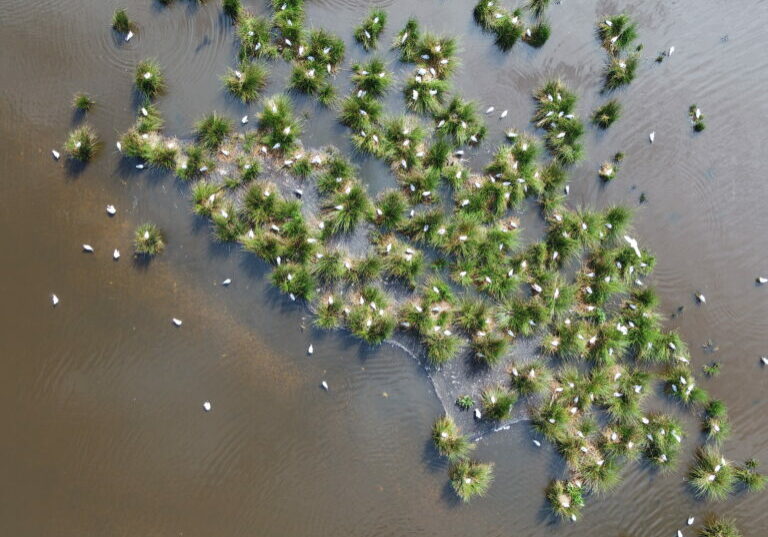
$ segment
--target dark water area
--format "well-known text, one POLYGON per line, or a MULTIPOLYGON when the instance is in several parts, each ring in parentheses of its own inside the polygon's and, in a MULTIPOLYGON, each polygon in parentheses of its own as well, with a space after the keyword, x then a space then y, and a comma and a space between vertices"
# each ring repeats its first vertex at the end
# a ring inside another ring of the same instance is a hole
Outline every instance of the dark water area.
MULTIPOLYGON (((235 58, 233 29, 214 0, 200 7, 182 0, 167 9, 149 0, 0 0, 0 289, 0 535, 221 536, 540 536, 671 537, 688 516, 722 512, 736 519, 746 537, 768 535, 768 494, 738 495, 718 505, 695 501, 682 482, 689 457, 672 474, 660 475, 633 463, 613 495, 589 498, 579 524, 552 524, 546 514, 542 489, 565 469, 550 447, 535 449, 525 422, 480 441, 478 458, 496 462, 496 479, 488 497, 461 506, 448 487, 446 467, 429 446, 429 428, 442 409, 420 364, 394 346, 371 350, 343 333, 314 331, 308 311, 270 288, 266 266, 237 248, 213 243, 207 225, 191 214, 186 188, 170 176, 125 167, 113 147, 134 118, 133 70, 139 59, 156 57, 165 70, 169 93, 158 100, 169 134, 187 138, 195 120, 213 108, 234 118, 258 112, 225 96, 219 78, 235 58), (100 155, 81 171, 50 158, 75 123, 69 100, 76 91, 90 92, 98 103, 88 118, 104 142, 100 155), (133 228, 148 219, 167 232, 168 250, 146 266, 131 261, 133 228), (140 27, 135 38, 126 44, 109 29, 111 14, 123 5, 140 27), (82 243, 94 245, 94 255, 82 254, 82 243), (107 217, 105 205, 115 204, 117 216, 107 217), (124 254, 116 263, 110 255, 115 247, 124 254), (203 413, 204 400, 211 400, 213 412, 203 413), (51 308, 51 292, 62 300, 51 308)), ((469 0, 375 1, 391 15, 383 44, 414 14, 429 31, 459 36, 462 65, 454 78, 456 90, 485 107, 511 110, 506 120, 488 116, 489 135, 472 162, 479 167, 508 128, 529 129, 532 90, 549 78, 560 77, 579 93, 582 118, 607 98, 599 94, 604 54, 593 34, 598 16, 626 9, 639 23, 644 59, 635 82, 619 93, 625 115, 606 133, 586 130, 587 159, 572 169, 570 205, 598 208, 622 202, 636 208, 635 236, 655 253, 659 264, 652 279, 667 314, 684 305, 685 311, 665 326, 679 329, 691 348, 695 372, 712 359, 723 361, 723 373, 700 384, 728 405, 734 431, 724 453, 737 462, 753 455, 768 464, 768 371, 758 360, 768 353, 768 286, 755 286, 755 277, 768 274, 768 200, 767 1, 709 0, 622 2, 564 0, 549 7, 553 36, 541 51, 520 44, 504 55, 473 22, 469 0), (596 168, 619 150, 627 154, 618 177, 606 187, 597 179, 596 168), (695 136, 688 121, 688 105, 696 102, 707 116, 707 131, 695 136), (657 65, 652 59, 674 44, 676 54, 657 65), (701 346, 711 339, 720 349, 707 355, 701 346), (695 305, 695 291, 706 294, 707 305, 695 305)), ((365 56, 350 35, 371 4, 362 0, 307 1, 307 26, 329 28, 348 41, 347 65, 365 56)), ((305 146, 348 145, 332 114, 297 98, 307 116, 305 146)), ((374 192, 395 182, 376 161, 360 160, 361 177, 374 192)), ((275 61, 269 93, 279 91, 289 69, 275 61)), ((686 417, 689 456, 699 441, 698 422, 686 417)), ((262 2, 245 1, 252 12, 267 11, 262 2)), ((344 71, 336 79, 342 94, 348 85, 344 71)))

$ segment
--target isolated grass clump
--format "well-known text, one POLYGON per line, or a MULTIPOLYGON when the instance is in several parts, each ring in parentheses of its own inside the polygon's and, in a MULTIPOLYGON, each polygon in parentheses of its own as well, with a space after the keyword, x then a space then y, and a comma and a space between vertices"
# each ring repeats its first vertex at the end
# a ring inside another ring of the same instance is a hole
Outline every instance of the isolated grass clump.
POLYGON ((704 122, 704 116, 701 111, 701 110, 696 104, 692 104, 689 108, 689 115, 695 132, 700 132, 705 130, 706 126, 704 122))
POLYGON ((469 502, 474 496, 484 496, 487 492, 493 480, 493 463, 482 463, 472 460, 464 459, 457 462, 451 466, 449 473, 452 486, 455 492, 463 502, 469 502))
POLYGON ((592 123, 601 128, 606 129, 612 125, 621 116, 621 106, 617 99, 612 99, 596 109, 593 113, 592 118, 592 123))
POLYGON ((164 91, 165 87, 165 80, 159 65, 154 59, 147 59, 140 62, 136 68, 135 77, 135 84, 139 92, 143 93, 148 98, 153 98, 164 91))
POLYGON ((363 46, 365 50, 370 50, 377 47, 379 37, 383 31, 387 21, 387 14, 384 10, 378 9, 373 9, 368 16, 354 32, 355 39, 363 46))
POLYGON ((115 9, 112 19, 112 28, 118 32, 123 33, 127 33, 135 28, 134 24, 129 18, 126 10, 122 8, 115 9))
POLYGON ((64 149, 70 159, 76 160, 82 162, 87 162, 91 160, 96 153, 99 145, 99 141, 94 129, 89 125, 83 125, 70 132, 64 145, 64 149))
POLYGON ((763 490, 768 482, 768 478, 763 474, 758 471, 759 462, 756 459, 752 458, 746 461, 743 466, 737 466, 735 472, 737 481, 749 492, 758 492, 763 490))
POLYGON ((203 146, 212 151, 217 150, 231 132, 232 128, 232 124, 230 120, 220 115, 214 111, 204 117, 195 124, 195 132, 198 142, 203 146))
POLYGON ((162 252, 165 248, 165 244, 163 235, 159 228, 154 223, 144 223, 137 227, 134 234, 134 247, 136 254, 147 256, 154 256, 162 252))
POLYGON ((87 112, 91 110, 95 104, 95 102, 93 98, 87 94, 82 92, 78 92, 73 96, 72 105, 74 109, 80 112, 87 112))
POLYGON ((436 421, 432 429, 432 438, 435 446, 439 454, 446 457, 452 461, 456 461, 467 458, 474 446, 467 437, 461 434, 458 427, 450 416, 443 416, 436 421))
POLYGON ((639 62, 639 55, 634 53, 624 58, 612 57, 607 64, 604 71, 605 75, 604 87, 608 90, 613 90, 630 83, 634 80, 639 62))
POLYGON ((635 22, 631 21, 629 16, 625 14, 621 14, 613 16, 607 17, 598 23, 597 30, 603 46, 609 53, 616 54, 623 50, 627 49, 638 36, 635 22))
POLYGON ((225 89, 244 103, 252 102, 256 100, 266 85, 269 73, 268 69, 261 64, 248 61, 244 61, 239 65, 238 69, 229 69, 226 75, 222 78, 225 89))

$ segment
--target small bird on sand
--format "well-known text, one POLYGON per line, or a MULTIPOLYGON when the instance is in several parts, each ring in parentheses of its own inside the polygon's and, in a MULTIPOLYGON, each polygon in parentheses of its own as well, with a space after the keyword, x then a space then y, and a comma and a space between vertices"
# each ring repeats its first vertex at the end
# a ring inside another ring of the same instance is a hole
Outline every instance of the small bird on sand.
POLYGON ((212 410, 212 406, 210 402, 209 401, 205 401, 203 404, 203 408, 205 412, 209 412, 212 410))
POLYGON ((84 244, 83 243, 82 248, 85 253, 92 253, 94 252, 94 248, 90 245, 88 244, 84 244))
POLYGON ((108 215, 113 216, 117 213, 116 209, 114 205, 109 204, 109 205, 106 206, 106 211, 108 215))
POLYGON ((55 149, 51 151, 54 159, 57 160, 59 160, 60 156, 60 153, 56 150, 55 149))
POLYGON ((321 387, 325 390, 328 391, 329 389, 329 387, 326 381, 324 379, 321 383, 321 387))
POLYGON ((54 307, 58 305, 59 301, 59 299, 57 295, 55 294, 51 294, 52 304, 54 307))
POLYGON ((175 326, 179 327, 182 325, 183 321, 177 318, 172 318, 172 322, 175 326))
POLYGON ((120 252, 118 249, 114 249, 113 254, 113 258, 114 260, 118 260, 120 257, 120 252))

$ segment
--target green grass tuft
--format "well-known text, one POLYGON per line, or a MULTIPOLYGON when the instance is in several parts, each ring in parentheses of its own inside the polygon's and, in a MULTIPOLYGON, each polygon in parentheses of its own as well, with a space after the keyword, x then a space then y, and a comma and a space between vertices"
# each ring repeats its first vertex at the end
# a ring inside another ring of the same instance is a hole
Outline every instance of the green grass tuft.
POLYGON ((150 223, 144 223, 136 228, 134 235, 134 249, 137 254, 147 256, 154 256, 162 252, 165 248, 165 244, 163 235, 159 228, 154 224, 150 223))
POLYGON ((239 65, 238 69, 229 69, 226 75, 222 78, 225 89, 244 103, 249 103, 257 100, 267 83, 269 72, 267 68, 261 64, 244 61, 239 65))
POLYGON ((476 461, 465 459, 454 464, 449 471, 451 483, 454 490, 461 500, 466 503, 476 496, 484 496, 487 492, 493 480, 493 463, 481 463, 476 461))
POLYGON ((99 141, 94 129, 89 125, 84 125, 70 132, 64 145, 64 150, 69 157, 71 159, 83 162, 88 162, 94 157, 98 149, 99 141))
POLYGON ((139 92, 143 93, 148 98, 153 98, 165 90, 165 80, 159 65, 154 59, 147 59, 140 62, 136 68, 135 79, 135 84, 139 92))

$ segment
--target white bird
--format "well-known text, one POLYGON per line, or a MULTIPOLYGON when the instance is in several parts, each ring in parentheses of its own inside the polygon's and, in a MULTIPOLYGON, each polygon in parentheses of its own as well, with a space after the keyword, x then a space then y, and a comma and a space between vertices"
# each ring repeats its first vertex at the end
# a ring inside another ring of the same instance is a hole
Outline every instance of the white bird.
POLYGON ((627 243, 631 246, 637 255, 638 257, 642 257, 641 251, 640 250, 638 246, 638 241, 635 239, 626 235, 625 234, 624 238, 627 243))
POLYGON ((679 537, 683 537, 683 535, 682 531, 678 529, 677 532, 676 536, 679 537))
POLYGON ((145 166, 143 165, 145 164, 137 164, 136 167, 136 169, 143 170, 145 166))
POLYGON ((116 209, 114 205, 108 204, 106 207, 106 211, 108 215, 113 216, 116 214, 116 209))
POLYGON ((117 141, 116 143, 116 147, 119 152, 122 152, 122 145, 120 141, 117 141))
POLYGON ((327 391, 329 390, 329 388, 328 384, 324 379, 321 383, 322 388, 327 391))
MULTIPOLYGON (((762 355, 761 360, 762 365, 768 365, 768 356, 763 356, 762 355)), ((55 298, 55 295, 54 296, 55 298)))
POLYGON ((757 279, 756 277, 756 282, 761 285, 764 284, 768 283, 768 278, 764 277, 758 277, 757 279))
POLYGON ((120 257, 120 251, 117 249, 116 248, 113 252, 113 258, 114 260, 118 260, 120 257))
POLYGON ((231 284, 232 280, 230 278, 226 278, 222 283, 223 286, 227 286, 231 284))
POLYGON ((482 416, 481 412, 479 409, 475 408, 474 411, 474 418, 479 420, 482 416))
POLYGON ((210 402, 209 401, 205 401, 203 404, 203 408, 205 412, 209 412, 212 410, 212 406, 210 402))
POLYGON ((131 40, 130 39, 134 36, 134 34, 130 29, 125 38, 126 43, 127 42, 131 40))
POLYGON ((669 48, 668 55, 670 58, 673 53, 674 53, 675 49, 674 45, 669 48))
POLYGON ((53 306, 55 307, 59 303, 59 299, 56 294, 52 294, 51 297, 53 306))
POLYGON ((652 131, 649 135, 649 137, 650 143, 654 143, 655 137, 655 131, 652 131))
POLYGON ((172 322, 175 326, 180 327, 182 324, 182 320, 181 320, 177 318, 172 318, 172 322))
POLYGON ((53 157, 55 160, 59 160, 60 156, 60 154, 57 150, 53 149, 52 152, 53 157))
POLYGON ((541 442, 535 439, 534 438, 533 442, 536 447, 541 447, 541 442))
POLYGON ((491 106, 487 108, 486 113, 487 114, 488 114, 492 113, 495 109, 495 107, 491 106))
POLYGON ((82 247, 83 251, 87 253, 93 253, 94 251, 93 247, 91 245, 87 244, 83 244, 82 247))
POLYGON ((705 304, 706 302, 706 298, 703 294, 699 293, 696 293, 696 298, 701 304, 705 304))
POLYGON ((312 355, 314 351, 313 345, 311 344, 310 344, 307 351, 309 355, 312 355))
POLYGON ((501 119, 505 118, 508 114, 508 110, 504 110, 500 115, 500 119, 501 119))
POLYGON ((693 525, 695 518, 692 516, 690 516, 687 520, 687 525, 691 526, 692 525, 693 525))
POLYGON ((247 124, 249 120, 248 116, 246 115, 241 118, 241 123, 243 124, 247 124))

